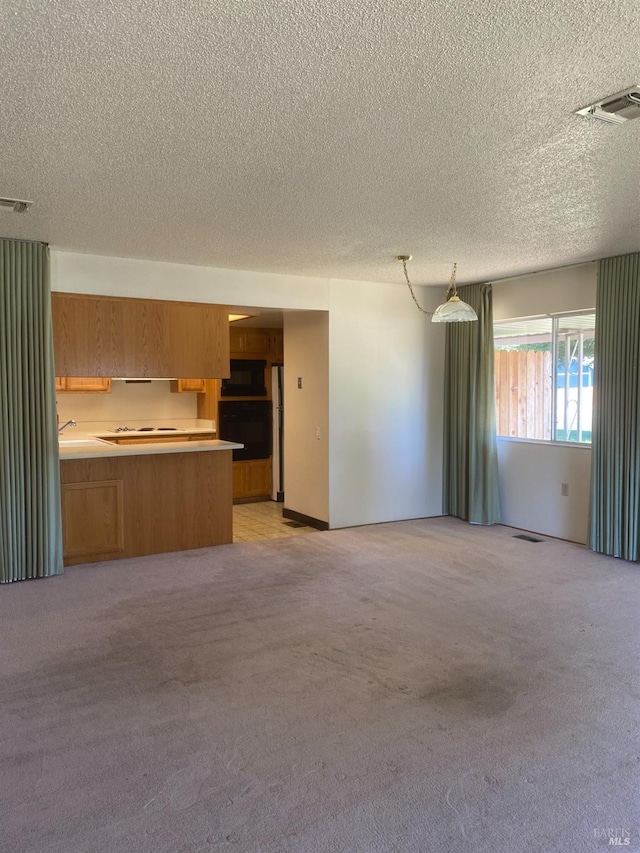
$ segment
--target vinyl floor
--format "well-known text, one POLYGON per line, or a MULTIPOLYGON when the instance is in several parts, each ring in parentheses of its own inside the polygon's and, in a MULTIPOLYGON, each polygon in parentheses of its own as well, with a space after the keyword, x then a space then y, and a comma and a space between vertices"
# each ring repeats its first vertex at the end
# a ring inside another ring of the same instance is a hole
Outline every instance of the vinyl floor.
POLYGON ((244 542, 279 538, 287 536, 295 536, 314 532, 314 528, 283 518, 282 513, 283 504, 271 500, 259 502, 233 505, 233 542, 244 542))

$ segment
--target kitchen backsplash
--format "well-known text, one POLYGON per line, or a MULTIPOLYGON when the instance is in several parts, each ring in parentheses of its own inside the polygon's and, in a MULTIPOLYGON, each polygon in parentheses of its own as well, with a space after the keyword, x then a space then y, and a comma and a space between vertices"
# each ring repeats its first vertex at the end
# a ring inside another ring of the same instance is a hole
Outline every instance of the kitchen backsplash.
POLYGON ((147 423, 151 420, 168 421, 197 418, 197 395, 189 393, 171 393, 169 380, 154 380, 148 383, 128 383, 123 380, 112 380, 112 393, 96 393, 78 392, 58 393, 57 398, 58 413, 61 423, 71 419, 75 420, 80 424, 86 422, 113 422, 124 425, 130 425, 136 422, 147 423))

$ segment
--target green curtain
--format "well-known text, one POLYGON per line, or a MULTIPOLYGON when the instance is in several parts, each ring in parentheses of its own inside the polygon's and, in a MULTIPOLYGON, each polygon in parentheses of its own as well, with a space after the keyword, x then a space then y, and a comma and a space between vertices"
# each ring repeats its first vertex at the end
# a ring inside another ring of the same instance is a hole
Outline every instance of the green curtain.
POLYGON ((0 582, 4 583, 62 573, 62 542, 60 512, 60 494, 49 275, 49 253, 46 244, 0 238, 0 582))
POLYGON ((600 260, 599 267, 596 312, 590 522, 588 544, 592 550, 633 561, 640 560, 640 267, 640 253, 600 260))
POLYGON ((476 524, 492 524, 500 522, 496 428, 492 296, 491 283, 459 287, 459 297, 474 308, 478 316, 478 322, 460 322, 447 324, 446 330, 445 373, 444 471, 443 494, 444 512, 476 524))

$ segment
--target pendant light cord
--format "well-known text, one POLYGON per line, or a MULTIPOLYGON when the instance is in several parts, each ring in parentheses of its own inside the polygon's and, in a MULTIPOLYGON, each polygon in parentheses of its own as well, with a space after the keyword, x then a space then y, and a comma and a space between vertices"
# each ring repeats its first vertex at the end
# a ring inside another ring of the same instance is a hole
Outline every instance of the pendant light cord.
POLYGON ((402 261, 404 272, 405 278, 414 302, 420 311, 428 316, 433 317, 433 312, 428 311, 421 307, 416 296, 412 285, 410 281, 408 275, 407 266, 407 262, 403 257, 402 261))
MULTIPOLYGON (((428 316, 433 316, 433 312, 428 311, 421 307, 416 296, 412 285, 408 277, 407 264, 407 260, 402 257, 397 258, 402 261, 405 278, 414 302, 420 311, 428 316)), ((446 292, 445 301, 448 301, 452 297, 457 297, 456 275, 457 269, 457 263, 454 263, 452 270, 449 284, 446 292)))
POLYGON ((447 289, 446 296, 447 300, 453 297, 458 297, 456 281, 457 263, 454 263, 453 266, 449 284, 447 289))

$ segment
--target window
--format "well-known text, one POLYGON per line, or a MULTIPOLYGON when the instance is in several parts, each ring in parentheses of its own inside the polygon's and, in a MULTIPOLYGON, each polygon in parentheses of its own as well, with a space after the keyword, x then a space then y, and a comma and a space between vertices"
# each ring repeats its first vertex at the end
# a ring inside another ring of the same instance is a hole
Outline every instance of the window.
POLYGON ((595 311, 500 322, 494 325, 497 433, 502 436, 585 443, 590 443, 593 387, 595 311))

